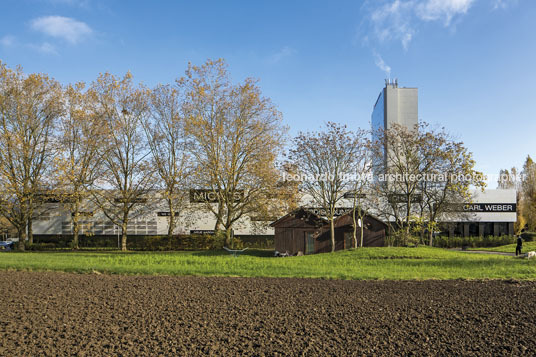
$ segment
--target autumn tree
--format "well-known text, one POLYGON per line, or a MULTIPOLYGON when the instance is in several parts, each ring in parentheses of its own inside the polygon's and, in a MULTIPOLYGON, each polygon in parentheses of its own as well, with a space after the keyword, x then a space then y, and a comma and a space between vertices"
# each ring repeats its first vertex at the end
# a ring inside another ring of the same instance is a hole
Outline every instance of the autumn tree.
POLYGON ((61 86, 53 79, 44 74, 35 74, 25 75, 20 67, 13 71, 0 62, 0 181, 2 188, 0 211, 2 215, 10 221, 17 230, 19 237, 19 249, 24 250, 27 236, 27 227, 32 218, 35 209, 37 196, 41 188, 44 171, 50 166, 51 150, 51 138, 55 123, 62 112, 62 95, 61 86))
POLYGON ((532 231, 536 230, 536 164, 528 154, 520 173, 516 167, 509 169, 501 169, 499 175, 497 189, 516 189, 516 221, 514 225, 515 234, 520 234, 522 230, 527 229, 532 231))
POLYGON ((168 223, 168 237, 172 236, 176 226, 178 215, 185 201, 187 185, 192 169, 191 155, 189 151, 185 129, 185 117, 184 113, 185 97, 185 88, 184 83, 179 83, 174 87, 167 85, 159 85, 151 92, 149 105, 151 116, 143 123, 146 134, 153 164, 159 179, 157 185, 167 204, 169 210, 168 223))
POLYGON ((380 129, 372 133, 372 140, 370 144, 374 174, 376 175, 372 189, 374 202, 378 213, 390 226, 390 231, 396 231, 402 229, 402 244, 406 245, 410 235, 411 221, 413 216, 418 214, 419 202, 422 198, 419 192, 419 182, 414 177, 429 170, 431 163, 430 159, 422 157, 422 137, 419 133, 419 127, 408 128, 394 123, 391 127, 380 129))
POLYGON ((98 105, 96 93, 93 89, 85 90, 84 82, 66 86, 64 91, 65 103, 65 111, 59 120, 57 144, 58 153, 54 159, 54 167, 56 183, 55 196, 67 207, 71 217, 73 237, 73 249, 79 249, 80 218, 93 213, 93 209, 87 206, 89 202, 91 187, 96 178, 100 176, 101 161, 106 152, 106 146, 102 144, 108 139, 105 128, 102 124, 103 114, 98 105))
POLYGON ((353 238, 355 248, 364 246, 364 219, 367 213, 370 200, 366 197, 371 193, 370 187, 373 177, 371 156, 369 148, 371 142, 367 139, 368 133, 363 130, 358 130, 355 134, 355 149, 353 161, 353 175, 351 185, 351 189, 347 194, 351 200, 352 204, 353 238), (357 234, 358 227, 360 240, 358 245, 357 234))
POLYGON ((506 169, 501 169, 499 173, 497 189, 516 189, 516 221, 514 224, 514 230, 515 234, 520 234, 525 227, 527 223, 524 213, 523 200, 523 181, 524 183, 523 175, 521 175, 516 167, 512 167, 510 170, 506 169))
POLYGON ((421 145, 422 157, 430 162, 419 181, 419 192, 422 198, 419 202, 422 209, 421 214, 422 221, 426 223, 424 227, 428 233, 428 245, 433 246, 433 233, 436 229, 440 219, 448 216, 452 217, 464 214, 452 208, 458 207, 472 200, 471 189, 485 189, 484 174, 475 170, 475 162, 471 154, 462 142, 454 140, 444 129, 434 130, 425 124, 421 128, 420 136, 422 137, 421 145))
POLYGON ((300 186, 302 182, 298 173, 298 167, 291 162, 285 161, 278 164, 279 172, 281 177, 276 185, 274 192, 268 197, 273 198, 272 203, 275 207, 274 212, 278 216, 282 216, 298 208, 303 195, 300 190, 300 186))
POLYGON ((257 210, 259 205, 276 184, 279 177, 276 165, 276 160, 283 147, 285 130, 282 124, 281 114, 268 98, 264 97, 255 80, 249 79, 237 84, 231 83, 225 62, 221 59, 216 61, 209 60, 201 66, 189 65, 186 76, 178 81, 188 88, 186 126, 191 143, 191 150, 197 166, 195 178, 195 186, 201 189, 209 190, 214 198, 214 202, 206 202, 205 207, 214 214, 216 221, 215 230, 225 229, 225 245, 231 243, 232 228, 239 219, 257 210))
POLYGON ((270 188, 270 191, 259 197, 260 201, 256 205, 256 207, 250 216, 251 226, 257 228, 261 231, 268 227, 269 223, 298 208, 302 195, 299 188, 301 183, 297 174, 296 168, 292 163, 285 161, 277 164, 280 177, 276 184, 270 188))
POLYGON ((326 218, 330 224, 330 230, 332 251, 335 251, 335 232, 334 221, 337 206, 344 196, 345 192, 352 189, 351 178, 355 173, 355 156, 360 147, 360 143, 356 135, 343 126, 329 121, 324 130, 316 132, 302 132, 294 138, 292 147, 290 151, 290 158, 300 174, 304 177, 301 186, 302 191, 310 196, 314 204, 319 206, 326 214, 326 218))
POLYGON ((101 149, 104 150, 102 158, 102 174, 94 183, 92 192, 96 205, 102 209, 107 218, 121 229, 121 248, 124 252, 127 248, 127 229, 129 221, 140 211, 136 209, 148 204, 147 194, 153 187, 154 170, 150 162, 150 150, 146 141, 142 123, 149 114, 148 105, 148 91, 140 86, 136 86, 132 80, 132 76, 129 72, 121 79, 107 73, 101 75, 91 88, 95 92, 96 100, 102 121, 101 125, 106 132, 106 140, 101 143, 101 149))
POLYGON ((519 183, 517 175, 517 169, 513 166, 510 171, 507 169, 501 169, 499 173, 497 189, 518 189, 519 183))
POLYGON ((536 164, 530 156, 527 157, 523 166, 521 186, 521 207, 523 218, 526 223, 527 227, 530 231, 536 230, 536 164))
POLYGON ((402 244, 406 245, 416 223, 421 233, 421 241, 428 231, 428 244, 433 245, 433 233, 442 217, 460 214, 453 208, 471 200, 471 187, 481 188, 485 186, 482 174, 474 169, 475 163, 471 154, 462 143, 452 139, 444 129, 434 130, 425 122, 414 128, 407 128, 396 124, 387 129, 383 129, 373 135, 375 139, 371 146, 377 178, 373 185, 376 196, 378 210, 386 221, 395 223, 393 230, 402 230, 402 244))

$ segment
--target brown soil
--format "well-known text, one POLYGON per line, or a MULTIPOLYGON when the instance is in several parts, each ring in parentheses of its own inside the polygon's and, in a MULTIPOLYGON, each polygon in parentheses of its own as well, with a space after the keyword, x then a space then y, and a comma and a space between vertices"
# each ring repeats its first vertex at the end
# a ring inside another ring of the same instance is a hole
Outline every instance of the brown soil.
POLYGON ((494 281, 330 281, 315 279, 267 279, 87 275, 59 273, 0 272, 0 289, 2 308, 0 315, 0 356, 33 355, 195 355, 204 354, 227 355, 388 355, 536 355, 536 282, 494 281))

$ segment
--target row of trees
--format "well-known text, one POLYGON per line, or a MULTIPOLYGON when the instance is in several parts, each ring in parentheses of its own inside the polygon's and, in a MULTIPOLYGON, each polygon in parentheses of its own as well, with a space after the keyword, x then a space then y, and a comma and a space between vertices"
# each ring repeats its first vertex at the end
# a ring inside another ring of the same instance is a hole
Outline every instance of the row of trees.
POLYGON ((455 140, 443 129, 434 129, 424 123, 412 129, 397 125, 371 132, 360 130, 354 132, 336 123, 328 123, 324 131, 303 133, 294 138, 294 145, 289 154, 297 172, 303 173, 301 185, 302 190, 310 195, 314 203, 324 210, 331 227, 332 249, 335 245, 334 223, 336 208, 346 199, 351 201, 354 224, 354 246, 358 246, 357 236, 362 237, 358 245, 363 246, 363 218, 366 213, 373 213, 389 225, 391 232, 397 232, 401 244, 409 244, 408 240, 417 233, 423 243, 433 244, 433 234, 442 218, 449 214, 451 219, 460 214, 460 205, 470 202, 472 188, 485 188, 483 175, 474 169, 475 165, 472 155, 461 142, 455 140), (360 227, 361 233, 357 234, 356 227, 360 227))
POLYGON ((351 200, 354 224, 354 246, 363 245, 363 216, 372 211, 401 234, 403 245, 416 229, 424 242, 426 231, 430 245, 439 219, 454 204, 469 200, 469 187, 483 187, 471 155, 461 142, 454 140, 444 129, 436 130, 425 124, 412 128, 395 126, 372 133, 364 130, 351 131, 344 126, 330 122, 320 131, 299 133, 284 159, 287 129, 282 123, 281 113, 262 93, 255 80, 247 79, 237 84, 231 83, 225 62, 209 60, 201 66, 189 65, 184 76, 172 83, 151 88, 134 83, 130 72, 121 78, 105 72, 90 84, 78 83, 64 86, 43 74, 24 74, 21 68, 11 69, 0 62, 0 212, 18 231, 20 249, 24 249, 26 237, 32 242, 32 221, 43 202, 51 197, 61 200, 71 213, 74 245, 77 249, 81 221, 87 213, 86 202, 97 205, 111 222, 121 228, 121 249, 126 250, 128 224, 155 194, 166 202, 169 212, 168 236, 174 234, 178 214, 184 209, 187 189, 196 188, 210 191, 214 199, 203 204, 216 218, 215 231, 225 231, 226 245, 230 242, 233 226, 243 216, 272 217, 286 213, 300 202, 300 194, 308 194, 315 206, 323 208, 330 223, 333 250, 335 246, 334 222, 336 209, 345 198, 351 200), (457 180, 452 177, 462 174, 465 179, 457 180))
POLYGON ((216 204, 207 202, 206 206, 217 218, 216 229, 225 231, 229 241, 233 224, 245 214, 273 209, 266 199, 268 193, 273 194, 286 189, 277 187, 279 177, 276 160, 283 148, 286 131, 280 114, 270 100, 264 97, 254 80, 248 79, 238 84, 231 83, 225 62, 209 60, 201 66, 189 65, 185 75, 174 83, 150 88, 134 83, 130 72, 121 79, 107 72, 88 85, 84 83, 63 86, 45 74, 24 74, 21 68, 11 69, 0 62, 0 212, 18 231, 20 249, 24 249, 26 237, 32 242, 32 220, 41 203, 52 195, 62 201, 71 212, 75 247, 77 247, 84 202, 90 201, 101 209, 109 220, 122 229, 121 247, 126 250, 128 223, 149 197, 148 193, 155 190, 167 203, 169 211, 169 235, 173 234, 177 214, 182 209, 185 189, 195 187, 211 190, 216 198, 216 204), (235 199, 237 193, 241 193, 241 200, 235 199))

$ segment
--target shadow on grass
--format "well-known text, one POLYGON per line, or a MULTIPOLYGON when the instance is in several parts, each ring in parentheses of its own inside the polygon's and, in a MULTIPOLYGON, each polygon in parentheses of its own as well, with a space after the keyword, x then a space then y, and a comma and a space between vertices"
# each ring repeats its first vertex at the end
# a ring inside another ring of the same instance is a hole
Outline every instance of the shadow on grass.
POLYGON ((501 267, 507 268, 513 266, 518 266, 523 265, 536 267, 536 266, 527 260, 515 259, 514 257, 506 256, 496 256, 498 259, 467 259, 461 258, 439 259, 424 259, 420 260, 408 259, 400 263, 401 265, 409 267, 419 267, 423 266, 437 268, 443 268, 450 269, 461 268, 471 270, 478 270, 478 268, 486 267, 490 267, 494 268, 501 267))
MULTIPOLYGON (((28 253, 68 255, 88 256, 101 255, 99 254, 108 255, 156 255, 179 254, 198 256, 204 256, 208 257, 213 256, 228 256, 232 254, 222 249, 220 250, 167 250, 159 251, 137 250, 130 249, 126 251, 122 251, 118 249, 91 249, 82 248, 78 250, 75 250, 67 248, 56 248, 58 249, 32 250, 21 251, 17 250, 1 252, 0 253, 11 254, 24 254, 28 253)), ((270 257, 274 257, 274 251, 269 249, 249 249, 239 255, 241 256, 270 257)))
MULTIPOLYGON (((266 257, 274 257, 274 251, 269 249, 249 249, 239 255, 238 257, 243 256, 266 257)), ((197 251, 192 253, 193 256, 231 256, 231 254, 225 250, 221 249, 222 250, 215 250, 197 251)))

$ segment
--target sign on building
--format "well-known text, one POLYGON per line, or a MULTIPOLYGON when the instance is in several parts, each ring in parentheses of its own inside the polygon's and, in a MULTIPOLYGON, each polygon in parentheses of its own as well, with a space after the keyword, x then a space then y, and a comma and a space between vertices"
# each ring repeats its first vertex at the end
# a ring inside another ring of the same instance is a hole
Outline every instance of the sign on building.
POLYGON ((492 212, 496 213, 499 212, 503 212, 516 213, 516 203, 472 203, 470 204, 453 204, 448 207, 448 210, 452 212, 470 212, 474 213, 483 212, 488 212, 488 213, 492 212))
MULTIPOLYGON (((189 198, 191 203, 218 203, 218 196, 221 191, 220 190, 200 189, 190 189, 189 198)), ((240 191, 235 192, 233 196, 234 202, 240 202, 244 198, 244 193, 241 189, 240 191)))

